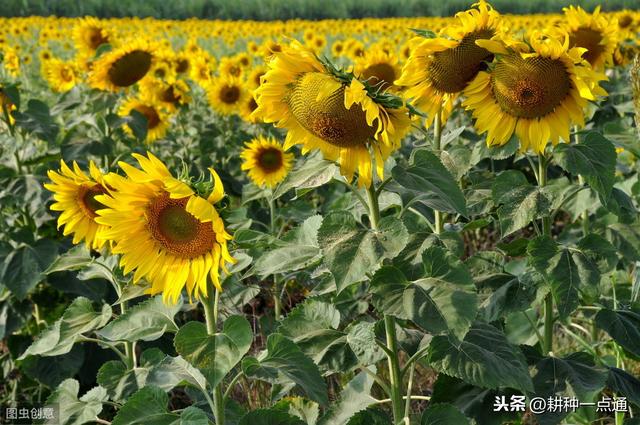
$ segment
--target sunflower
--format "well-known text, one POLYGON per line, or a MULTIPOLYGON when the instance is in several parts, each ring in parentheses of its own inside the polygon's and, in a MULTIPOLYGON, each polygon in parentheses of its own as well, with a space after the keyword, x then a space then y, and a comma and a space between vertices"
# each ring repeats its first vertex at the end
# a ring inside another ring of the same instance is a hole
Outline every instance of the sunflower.
POLYGON ((73 27, 73 39, 81 57, 90 57, 94 56, 99 46, 106 44, 113 43, 114 39, 113 33, 107 27, 104 23, 93 17, 87 17, 81 20, 73 27))
POLYGON ((464 93, 467 98, 463 103, 466 108, 472 110, 476 128, 479 133, 487 132, 487 145, 501 145, 506 143, 514 132, 520 140, 521 151, 529 149, 541 154, 550 140, 555 145, 561 139, 568 143, 571 125, 584 126, 584 108, 589 100, 595 100, 606 92, 597 84, 606 77, 593 70, 581 56, 585 49, 569 47, 569 37, 566 33, 563 42, 540 31, 532 31, 528 44, 518 43, 508 45, 495 41, 484 40, 477 42, 498 56, 489 71, 481 71, 472 83, 467 86, 464 93))
POLYGON ((207 297, 207 277, 220 290, 219 268, 226 270, 226 263, 236 262, 229 253, 227 243, 232 237, 226 232, 223 222, 214 206, 224 195, 222 184, 214 170, 209 168, 214 189, 204 195, 198 194, 188 185, 174 178, 163 163, 149 152, 146 156, 133 154, 142 170, 123 162, 118 163, 128 177, 112 174, 105 176, 105 180, 114 190, 96 199, 107 207, 98 211, 97 222, 108 227, 104 235, 115 242, 112 253, 121 254, 120 263, 126 273, 136 270, 132 279, 136 284, 142 277, 151 283, 150 294, 162 293, 164 302, 176 303, 185 285, 189 297, 207 297))
POLYGON ((185 81, 177 79, 171 83, 169 83, 153 78, 145 78, 140 83, 140 91, 145 94, 145 98, 150 98, 159 103, 170 111, 173 112, 180 106, 190 102, 189 92, 190 90, 188 85, 185 81))
POLYGON ((267 73, 268 67, 264 65, 260 65, 253 68, 247 77, 247 84, 249 88, 254 89, 258 88, 261 84, 261 77, 267 73))
POLYGON ((17 108, 16 106, 5 93, 3 88, 0 85, 0 112, 6 120, 5 114, 8 115, 9 124, 12 125, 16 122, 12 115, 11 112, 16 110, 17 108))
POLYGON ((249 178, 258 186, 272 188, 279 183, 286 177, 292 166, 294 155, 290 153, 286 153, 281 144, 273 138, 267 138, 260 136, 247 143, 240 156, 243 160, 241 168, 244 171, 248 171, 249 178))
MULTIPOLYGON (((134 97, 130 98, 123 103, 118 110, 118 114, 123 117, 128 117, 134 110, 145 116, 147 123, 147 128, 146 143, 150 143, 164 136, 169 126, 168 116, 162 107, 158 105, 157 101, 147 95, 142 97, 134 97)), ((134 134, 128 124, 124 128, 127 133, 131 135, 134 134)))
POLYGON ((236 77, 232 77, 227 75, 222 75, 214 80, 207 90, 208 100, 213 109, 221 114, 226 115, 237 113, 241 104, 243 104, 249 94, 248 90, 244 86, 242 80, 236 77))
POLYGON ((131 86, 143 78, 147 74, 154 64, 154 46, 148 42, 144 41, 135 41, 121 48, 105 53, 92 63, 92 70, 89 75, 88 82, 91 87, 101 90, 114 91, 131 86))
POLYGON ((7 46, 2 53, 2 59, 4 67, 11 76, 16 77, 20 74, 20 64, 21 60, 17 50, 11 47, 7 46))
POLYGON ((447 119, 453 108, 456 98, 485 66, 485 62, 492 60, 492 53, 476 44, 476 40, 489 39, 503 32, 500 25, 500 15, 488 4, 481 0, 474 9, 456 14, 458 24, 444 28, 439 37, 419 39, 411 43, 411 55, 403 68, 401 77, 396 81, 396 85, 408 87, 405 93, 406 97, 413 100, 414 106, 426 113, 426 125, 430 126, 437 114, 441 112, 443 122, 447 119))
POLYGON ((380 49, 374 49, 369 51, 355 62, 355 75, 361 80, 365 81, 372 86, 378 87, 382 90, 398 88, 393 84, 400 77, 400 69, 397 56, 391 52, 385 52, 380 49))
POLYGON ((95 198, 109 191, 108 185, 104 182, 104 177, 92 160, 89 165, 89 177, 84 173, 74 160, 73 165, 73 171, 62 159, 60 163, 61 167, 58 172, 49 169, 47 174, 52 183, 43 184, 45 188, 53 193, 54 202, 51 206, 50 210, 63 212, 58 218, 58 228, 64 226, 63 235, 73 234, 73 243, 77 244, 84 240, 86 247, 97 250, 101 249, 107 240, 104 234, 106 226, 96 223, 97 211, 105 206, 95 198))
POLYGON ((52 59, 43 64, 43 70, 45 78, 52 89, 57 92, 65 92, 70 90, 80 81, 77 68, 73 62, 65 62, 58 59, 52 59))
POLYGON ((219 69, 220 75, 234 77, 242 77, 244 73, 244 68, 235 58, 231 57, 223 57, 220 61, 218 69, 219 69))
POLYGON ((245 99, 239 106, 239 114, 243 120, 249 123, 257 123, 262 122, 262 118, 257 115, 253 114, 258 107, 257 103, 255 99, 254 91, 251 91, 245 99))
POLYGON ((210 84, 212 80, 212 75, 215 65, 215 60, 211 57, 207 55, 203 55, 191 58, 189 73, 191 79, 200 85, 204 87, 210 84))
POLYGON ((319 149, 327 159, 337 161, 344 176, 351 182, 356 169, 359 175, 358 185, 369 187, 372 181, 372 153, 375 160, 378 173, 382 177, 384 162, 393 151, 398 148, 401 140, 411 125, 406 109, 398 98, 387 93, 381 94, 349 75, 319 61, 317 57, 297 41, 270 60, 268 73, 263 78, 264 82, 256 91, 257 110, 253 114, 288 130, 284 148, 288 148, 295 144, 303 144, 303 154, 313 149, 319 149))
POLYGON ((618 23, 616 18, 610 20, 600 13, 600 6, 596 7, 593 14, 589 14, 580 7, 571 6, 563 9, 565 13, 565 19, 561 29, 569 34, 569 39, 570 47, 578 47, 586 49, 583 54, 583 58, 587 60, 594 68, 600 70, 613 64, 613 55, 617 45, 617 41, 618 23))

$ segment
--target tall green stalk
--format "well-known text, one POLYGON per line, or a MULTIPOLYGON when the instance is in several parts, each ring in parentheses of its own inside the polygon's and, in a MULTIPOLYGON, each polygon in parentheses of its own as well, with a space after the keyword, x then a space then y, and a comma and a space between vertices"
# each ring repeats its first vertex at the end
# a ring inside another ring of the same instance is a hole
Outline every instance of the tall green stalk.
MULTIPOLYGON (((276 321, 280 319, 282 310, 281 293, 280 295, 281 290, 279 280, 276 274, 273 274, 273 290, 274 312, 274 317, 276 321)), ((273 237, 277 237, 279 232, 276 231, 276 202, 272 194, 269 198, 270 224, 270 232, 273 237)))
MULTIPOLYGON (((442 118, 442 112, 440 107, 435 117, 434 124, 434 151, 438 156, 441 149, 442 118)), ((443 213, 437 210, 434 210, 435 232, 437 234, 441 234, 443 230, 443 213)))
MULTIPOLYGON (((390 394, 392 405, 394 424, 399 424, 403 421, 404 415, 404 408, 402 382, 402 376, 398 356, 398 346, 395 325, 395 319, 393 316, 384 314, 384 321, 386 337, 387 356, 390 380, 390 394)), ((380 216, 378 193, 373 184, 367 189, 370 223, 372 230, 378 230, 379 226, 380 216)))
MULTIPOLYGON (((581 214, 581 224, 583 236, 588 236, 590 227, 589 216, 589 212, 587 207, 581 214)), ((580 144, 580 137, 578 132, 578 128, 576 125, 574 128, 574 140, 575 144, 580 144)), ((583 175, 578 175, 578 182, 580 186, 584 186, 585 182, 583 175)))
MULTIPOLYGON (((205 316, 207 332, 210 335, 214 335, 217 333, 218 313, 219 297, 220 295, 218 290, 209 282, 209 294, 207 298, 202 300, 205 312, 205 316)), ((213 410, 216 425, 223 425, 225 420, 225 415, 223 394, 220 382, 213 389, 213 410)), ((213 363, 215 363, 215 351, 212 353, 213 357, 213 363)))
MULTIPOLYGON (((553 351, 553 298, 551 293, 548 293, 544 300, 544 332, 543 353, 546 354, 553 351)), ((538 157, 538 171, 537 175, 539 187, 544 188, 547 183, 547 176, 548 160, 542 152, 538 157)), ((551 218, 548 214, 542 217, 542 231, 544 235, 551 236, 551 218)))

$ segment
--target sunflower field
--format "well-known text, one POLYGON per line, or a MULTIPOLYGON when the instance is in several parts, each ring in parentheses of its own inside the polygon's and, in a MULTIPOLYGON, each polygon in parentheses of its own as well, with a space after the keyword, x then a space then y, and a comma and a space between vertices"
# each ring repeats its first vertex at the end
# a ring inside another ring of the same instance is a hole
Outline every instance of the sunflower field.
POLYGON ((482 0, 453 16, 343 20, 238 21, 30 17, 0 19, 0 424, 227 425, 359 425, 640 424, 640 106, 639 11, 610 12, 567 6, 560 14, 506 15, 482 0))

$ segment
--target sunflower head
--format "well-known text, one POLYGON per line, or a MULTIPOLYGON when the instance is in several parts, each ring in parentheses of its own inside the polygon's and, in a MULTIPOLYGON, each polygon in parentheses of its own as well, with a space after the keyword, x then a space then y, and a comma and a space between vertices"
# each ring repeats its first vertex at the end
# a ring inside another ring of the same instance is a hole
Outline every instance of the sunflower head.
POLYGON ((221 114, 226 115, 234 114, 238 112, 240 107, 245 101, 249 97, 249 93, 242 80, 239 78, 222 75, 213 81, 207 90, 209 102, 213 109, 221 114))
POLYGON ((88 82, 91 87, 102 90, 115 91, 129 87, 141 80, 152 68, 154 64, 154 47, 150 43, 143 41, 134 41, 121 48, 113 50, 102 55, 92 64, 92 69, 88 79, 88 82))
POLYGON ((48 170, 48 176, 51 182, 44 185, 45 188, 53 193, 54 203, 50 206, 51 210, 61 212, 58 221, 58 228, 64 227, 63 235, 72 234, 74 245, 84 241, 87 247, 96 250, 101 249, 107 239, 104 235, 106 227, 96 222, 97 212, 105 206, 96 199, 100 195, 107 193, 109 188, 104 180, 104 176, 91 160, 88 175, 74 161, 72 170, 62 159, 60 171, 48 170))
POLYGON ((243 161, 242 170, 247 171, 250 179, 258 186, 272 188, 283 180, 286 176, 291 168, 294 157, 292 153, 286 153, 283 148, 281 143, 277 142, 274 138, 267 138, 260 136, 246 143, 245 147, 240 155, 243 161))
POLYGON ((65 62, 58 59, 52 59, 43 64, 43 70, 44 76, 52 89, 57 92, 65 92, 71 90, 79 81, 79 72, 74 62, 65 62))
POLYGON ((93 17, 86 17, 79 21, 73 28, 73 38, 76 47, 81 55, 86 57, 90 57, 94 55, 99 47, 104 44, 113 44, 115 38, 112 29, 111 31, 105 23, 93 17))
POLYGON ((313 149, 320 149, 326 158, 339 162, 342 173, 349 181, 358 170, 360 186, 370 186, 372 178, 372 154, 375 159, 378 173, 382 173, 384 160, 398 147, 410 124, 406 109, 400 99, 360 81, 351 74, 337 69, 327 62, 322 62, 309 50, 295 41, 291 46, 284 48, 269 64, 269 70, 263 78, 263 84, 256 91, 257 110, 253 114, 288 130, 285 149, 295 144, 303 144, 303 154, 313 149))
MULTIPOLYGON (((140 169, 122 161, 120 165, 127 177, 113 174, 104 177, 114 190, 96 199, 106 207, 98 211, 96 221, 107 227, 106 236, 115 242, 113 253, 121 254, 120 263, 126 274, 135 270, 133 278, 135 284, 143 277, 151 283, 150 294, 162 293, 166 303, 176 303, 184 287, 190 297, 207 296, 207 279, 221 290, 220 269, 226 270, 226 264, 236 262, 229 253, 227 243, 231 238, 225 229, 224 224, 214 205, 223 198, 224 193, 221 181, 213 169, 209 169, 211 177, 205 194, 190 185, 173 177, 165 165, 149 152, 146 156, 134 154, 140 169)), ((199 183, 199 188, 206 186, 199 183)))
POLYGON ((571 6, 563 9, 565 14, 565 19, 560 29, 569 34, 569 42, 571 47, 577 47, 585 49, 582 57, 586 60, 596 69, 602 69, 613 64, 613 55, 617 45, 618 20, 614 18, 610 20, 605 16, 600 13, 599 5, 591 15, 580 7, 571 6))
POLYGON ((355 75, 361 80, 372 86, 378 87, 382 90, 393 89, 397 89, 394 83, 400 76, 400 69, 397 56, 393 53, 379 48, 373 48, 355 62, 355 75))
POLYGON ((549 141, 555 144, 561 140, 568 142, 571 125, 584 125, 584 108, 588 100, 593 100, 606 93, 597 83, 605 77, 595 72, 581 56, 585 49, 569 48, 568 35, 561 39, 539 31, 533 31, 527 43, 501 43, 493 41, 487 41, 480 43, 495 54, 496 58, 489 70, 480 72, 476 78, 465 90, 466 100, 462 103, 473 112, 473 116, 476 120, 476 127, 480 133, 487 132, 487 143, 492 146, 506 143, 514 132, 520 140, 521 149, 525 151, 529 148, 538 153, 543 153, 549 141))
MULTIPOLYGON (((148 95, 146 96, 132 97, 125 100, 118 110, 118 114, 123 117, 127 117, 134 111, 138 112, 146 118, 147 132, 145 142, 151 143, 158 139, 162 138, 166 133, 169 126, 169 118, 165 110, 158 100, 148 95)), ((124 129, 130 136, 133 132, 129 125, 126 123, 124 129)))
POLYGON ((485 48, 477 44, 476 41, 501 37, 505 31, 499 14, 487 3, 481 0, 474 8, 456 15, 457 24, 445 27, 437 37, 417 38, 408 45, 411 53, 408 60, 403 68, 401 77, 396 81, 397 85, 407 87, 405 96, 413 100, 415 106, 424 111, 427 116, 427 125, 431 124, 437 114, 441 114, 443 120, 447 118, 451 111, 456 98, 461 93, 480 71, 486 69, 486 64, 493 59, 493 54, 485 48))

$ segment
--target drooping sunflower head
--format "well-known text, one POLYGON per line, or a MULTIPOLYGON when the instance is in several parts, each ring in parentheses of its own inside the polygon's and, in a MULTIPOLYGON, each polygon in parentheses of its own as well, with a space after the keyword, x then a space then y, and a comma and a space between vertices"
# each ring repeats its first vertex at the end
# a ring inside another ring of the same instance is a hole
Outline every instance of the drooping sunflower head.
POLYGON ((408 60, 403 68, 401 77, 396 81, 396 85, 406 86, 405 96, 413 101, 416 107, 426 113, 428 127, 439 112, 445 121, 452 109, 455 100, 480 71, 486 68, 486 64, 493 59, 493 54, 475 41, 501 37, 504 32, 500 16, 489 4, 481 0, 475 8, 456 14, 457 24, 443 28, 439 36, 428 35, 411 43, 411 52, 408 60))
POLYGON ((292 153, 286 153, 281 144, 273 138, 267 138, 260 136, 247 143, 240 156, 244 160, 241 169, 248 172, 249 177, 257 186, 273 188, 285 178, 291 168, 294 157, 292 153))
POLYGON ((154 54, 155 48, 151 43, 144 41, 134 41, 120 48, 108 52, 100 56, 97 60, 93 62, 91 71, 89 75, 88 82, 91 87, 101 90, 114 91, 129 87, 141 80, 153 67, 155 58, 154 54))
POLYGON ((596 72, 581 56, 585 50, 580 48, 570 48, 568 34, 561 40, 539 31, 533 31, 530 36, 528 44, 518 43, 509 45, 495 41, 478 42, 497 56, 489 71, 481 71, 464 92, 467 98, 463 103, 467 109, 472 110, 476 128, 481 133, 487 132, 487 145, 501 145, 507 142, 514 132, 519 138, 522 152, 530 149, 541 154, 550 140, 554 144, 562 140, 568 143, 571 125, 584 126, 584 108, 589 100, 595 100, 606 93, 598 84, 605 76, 596 72))
POLYGON ((342 174, 350 181, 357 170, 359 185, 368 187, 372 180, 372 154, 375 159, 378 175, 382 174, 384 162, 391 152, 399 147, 399 143, 410 127, 408 112, 399 98, 362 83, 352 75, 339 70, 329 63, 323 63, 309 50, 296 42, 285 48, 269 64, 269 70, 263 78, 263 84, 256 91, 257 110, 253 113, 267 122, 273 122, 278 127, 286 128, 288 132, 285 142, 285 150, 295 144, 303 144, 303 153, 319 148, 327 159, 339 162, 342 174))
POLYGON ((606 66, 611 66, 613 62, 613 55, 617 45, 618 36, 617 38, 618 24, 617 19, 609 19, 600 13, 600 7, 598 6, 591 15, 580 7, 571 6, 563 9, 565 14, 565 20, 560 28, 569 34, 569 39, 570 47, 577 47, 586 49, 583 54, 583 58, 589 62, 596 69, 601 70, 606 66))
MULTIPOLYGON (((140 97, 132 97, 125 100, 118 110, 118 114, 124 118, 132 114, 133 110, 143 115, 146 119, 147 132, 145 142, 151 143, 164 136, 169 126, 169 116, 160 103, 155 99, 149 96, 144 96, 140 97)), ((124 129, 130 136, 133 132, 129 124, 125 124, 124 129)))
POLYGON ((241 79, 236 77, 231 77, 226 74, 216 78, 207 89, 208 99, 212 108, 221 114, 226 115, 234 114, 238 112, 240 107, 249 95, 249 93, 241 79))
POLYGON ((103 22, 93 17, 86 17, 79 21, 73 28, 73 39, 76 47, 80 55, 84 57, 92 57, 100 46, 104 44, 113 44, 114 40, 114 35, 112 30, 103 22))
POLYGON ((43 184, 45 188, 53 193, 54 202, 51 206, 50 210, 62 212, 58 219, 58 228, 64 227, 63 235, 73 234, 73 243, 77 244, 83 241, 88 248, 97 250, 101 249, 107 240, 104 234, 106 227, 96 223, 97 211, 105 206, 95 198, 98 196, 107 193, 109 189, 104 180, 104 176, 91 160, 88 175, 74 161, 72 169, 61 159, 59 171, 49 170, 48 176, 52 183, 43 184))
POLYGON ((74 62, 66 62, 56 58, 57 59, 51 59, 43 64, 43 72, 45 78, 52 89, 57 92, 65 92, 71 90, 80 80, 78 70, 74 62))
POLYGON ((105 232, 106 237, 114 241, 113 253, 121 254, 120 263, 126 274, 135 271, 133 278, 135 284, 143 277, 151 283, 150 294, 162 293, 166 303, 176 303, 184 287, 190 297, 206 297, 208 291, 207 282, 208 278, 221 291, 220 270, 226 271, 226 264, 236 262, 229 253, 227 243, 232 238, 225 229, 224 223, 214 205, 224 197, 223 185, 214 170, 210 168, 211 179, 208 185, 198 185, 198 191, 188 184, 173 177, 165 165, 149 152, 146 156, 134 154, 140 169, 124 162, 119 163, 127 177, 111 174, 104 178, 114 190, 96 199, 106 207, 98 211, 97 222, 109 228, 105 232), (209 187, 202 193, 202 186, 209 187))
POLYGON ((397 57, 393 52, 375 48, 370 50, 362 57, 355 61, 355 75, 362 81, 364 81, 371 86, 377 87, 383 90, 389 89, 394 90, 398 88, 394 83, 401 75, 397 57))

